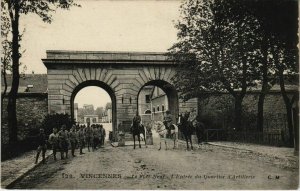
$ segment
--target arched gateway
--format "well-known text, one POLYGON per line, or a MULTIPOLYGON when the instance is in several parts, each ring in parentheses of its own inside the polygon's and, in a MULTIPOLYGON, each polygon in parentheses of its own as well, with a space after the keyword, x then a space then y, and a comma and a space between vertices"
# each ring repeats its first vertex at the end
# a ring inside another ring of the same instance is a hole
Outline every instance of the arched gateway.
MULTIPOLYGON (((186 103, 181 102, 178 98, 177 92, 172 83, 171 79, 175 73, 175 67, 174 62, 168 60, 164 53, 116 52, 72 51, 47 51, 47 58, 42 60, 47 68, 48 86, 48 113, 68 113, 73 117, 74 98, 81 89, 88 86, 97 86, 102 88, 108 92, 112 100, 112 113, 113 131, 116 132, 119 123, 128 124, 131 120, 138 108, 138 96, 141 89, 147 85, 154 85, 159 87, 164 90, 167 95, 168 99, 169 110, 174 114, 174 118, 179 115, 179 110, 186 110, 186 103)), ((196 100, 191 100, 193 106, 195 104, 196 100)))

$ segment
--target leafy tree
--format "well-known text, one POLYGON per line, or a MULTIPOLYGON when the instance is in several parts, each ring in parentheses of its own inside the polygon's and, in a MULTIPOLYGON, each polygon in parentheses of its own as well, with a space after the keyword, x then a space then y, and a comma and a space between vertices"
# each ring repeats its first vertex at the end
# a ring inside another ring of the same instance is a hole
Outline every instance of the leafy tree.
POLYGON ((112 108, 112 104, 113 103, 109 102, 107 104, 106 102, 105 110, 107 110, 112 108))
POLYGON ((8 13, 4 6, 3 2, 1 5, 1 13, 2 11, 1 18, 1 34, 2 42, 1 40, 2 50, 3 50, 1 54, 1 73, 4 86, 3 92, 1 96, 1 114, 3 117, 3 105, 4 97, 6 96, 8 84, 7 83, 7 72, 11 70, 11 43, 8 38, 9 38, 10 29, 11 27, 10 22, 8 17, 8 13))
POLYGON ((298 51, 297 47, 298 39, 297 35, 298 27, 298 2, 293 0, 279 0, 275 1, 269 0, 264 0, 258 1, 252 0, 254 1, 246 1, 249 8, 258 20, 260 24, 261 35, 260 37, 261 51, 263 55, 262 66, 260 70, 262 73, 262 90, 260 94, 258 108, 258 129, 263 130, 263 102, 265 95, 275 82, 279 83, 284 102, 286 106, 287 118, 290 139, 290 145, 293 145, 293 129, 294 131, 292 116, 292 104, 298 99, 298 95, 296 92, 294 96, 289 97, 285 89, 286 82, 297 81, 298 65, 298 51))
POLYGON ((45 131, 46 135, 50 135, 52 132, 54 127, 56 127, 59 131, 62 125, 66 125, 66 128, 69 130, 75 122, 76 121, 72 121, 70 115, 66 114, 59 114, 55 113, 57 114, 48 114, 44 119, 41 126, 45 131))
POLYGON ((175 76, 174 81, 177 87, 182 94, 181 96, 186 99, 196 96, 200 93, 213 91, 220 92, 227 91, 234 99, 234 127, 239 130, 241 126, 242 106, 242 102, 248 89, 256 85, 257 73, 257 62, 255 62, 260 56, 256 42, 256 35, 258 28, 258 22, 250 13, 242 2, 238 0, 210 0, 206 1, 202 0, 188 0, 181 5, 181 17, 175 27, 179 30, 178 35, 178 42, 171 47, 170 54, 179 64, 178 72, 175 76))
MULTIPOLYGON (((262 56, 261 63, 258 69, 261 72, 260 79, 262 87, 259 98, 258 106, 257 129, 261 131, 263 130, 263 103, 266 95, 274 84, 280 82, 280 75, 283 81, 285 79, 289 80, 295 76, 296 69, 297 45, 298 41, 297 34, 297 19, 298 15, 297 6, 297 1, 289 0, 279 0, 275 1, 269 0, 253 0, 249 1, 245 1, 248 7, 259 22, 260 29, 261 33, 257 37, 260 44, 260 49, 262 56), (279 62, 283 61, 282 53, 282 49, 286 49, 289 53, 284 53, 288 58, 294 60, 291 62, 285 62, 283 68, 280 68, 279 62)), ((281 83, 281 89, 283 93, 285 86, 281 83)), ((286 98, 284 98, 287 104, 286 98)))
POLYGON ((102 107, 97 107, 95 111, 95 114, 98 115, 99 119, 102 117, 104 110, 104 108, 102 107))
POLYGON ((12 38, 11 42, 11 46, 12 54, 11 52, 12 64, 12 82, 11 89, 8 95, 8 104, 7 106, 8 118, 9 138, 10 144, 15 144, 17 141, 17 134, 18 128, 17 128, 16 105, 17 94, 18 92, 20 75, 19 70, 20 60, 19 62, 21 56, 19 48, 20 48, 19 29, 19 20, 21 16, 31 13, 36 15, 40 17, 44 22, 51 23, 52 19, 52 14, 57 8, 68 9, 72 6, 79 6, 73 2, 73 0, 19 0, 4 0, 0 2, 2 7, 8 11, 9 18, 11 29, 11 34, 12 38))

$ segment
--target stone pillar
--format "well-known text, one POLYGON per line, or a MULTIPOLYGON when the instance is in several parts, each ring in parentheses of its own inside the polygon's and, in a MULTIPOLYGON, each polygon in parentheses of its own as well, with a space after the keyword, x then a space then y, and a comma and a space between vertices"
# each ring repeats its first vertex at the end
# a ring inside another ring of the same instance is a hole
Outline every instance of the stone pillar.
POLYGON ((118 146, 125 146, 125 133, 121 131, 118 133, 118 146))
POLYGON ((147 134, 146 135, 146 139, 147 145, 153 145, 153 137, 151 132, 151 134, 149 133, 147 134))
POLYGON ((119 123, 118 128, 118 135, 117 133, 118 139, 118 146, 125 146, 125 132, 124 132, 122 123, 119 123))

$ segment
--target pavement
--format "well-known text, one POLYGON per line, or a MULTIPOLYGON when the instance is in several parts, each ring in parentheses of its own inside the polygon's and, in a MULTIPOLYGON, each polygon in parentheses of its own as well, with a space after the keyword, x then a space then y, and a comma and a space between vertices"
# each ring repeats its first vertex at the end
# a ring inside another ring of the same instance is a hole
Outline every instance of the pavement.
MULTIPOLYGON (((199 146, 195 146, 197 150, 203 148, 207 145, 232 150, 239 152, 245 152, 255 154, 253 157, 257 158, 261 157, 265 159, 266 157, 273 164, 281 166, 285 168, 299 169, 299 158, 297 153, 295 153, 293 148, 278 147, 261 145, 240 143, 226 142, 209 142, 199 146)), ((35 151, 25 152, 22 156, 12 159, 1 162, 1 188, 8 188, 14 185, 17 181, 21 179, 41 164, 34 164, 35 151)), ((185 149, 185 141, 179 141, 179 146, 180 150, 185 149)), ((52 151, 48 150, 46 154, 47 158, 52 155, 52 151)), ((133 141, 127 142, 125 146, 129 146, 133 145, 133 141)), ((112 145, 117 146, 114 142, 112 145)), ((172 144, 170 140, 168 144, 172 144)), ((151 147, 158 147, 155 145, 151 147)), ((162 149, 164 146, 162 143, 162 149)), ((41 157, 39 161, 41 163, 41 157)), ((142 143, 143 147, 145 145, 142 143)))

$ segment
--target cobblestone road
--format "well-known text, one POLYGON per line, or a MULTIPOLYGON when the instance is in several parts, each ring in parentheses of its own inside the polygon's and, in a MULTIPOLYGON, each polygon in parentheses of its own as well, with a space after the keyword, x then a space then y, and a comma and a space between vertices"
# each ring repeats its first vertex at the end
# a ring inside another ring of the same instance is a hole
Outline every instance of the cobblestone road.
POLYGON ((55 189, 296 189, 298 186, 298 163, 285 165, 275 163, 272 159, 262 156, 257 156, 255 153, 247 151, 230 149, 209 145, 203 145, 199 148, 193 151, 185 151, 184 149, 174 150, 164 150, 158 151, 156 145, 145 148, 133 150, 133 146, 117 147, 113 147, 107 144, 105 148, 101 148, 93 152, 84 151, 87 153, 67 160, 54 162, 52 158, 49 159, 47 164, 39 166, 21 181, 14 186, 14 188, 55 189))

